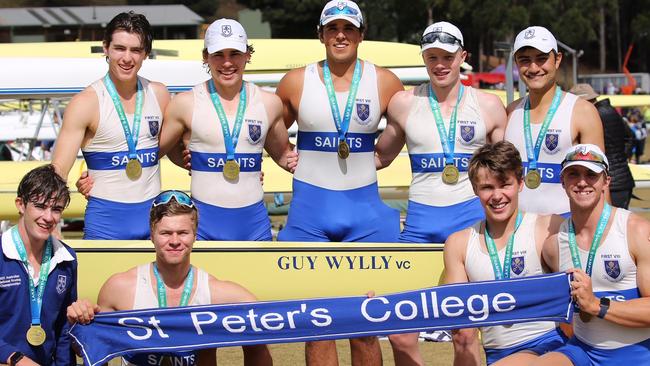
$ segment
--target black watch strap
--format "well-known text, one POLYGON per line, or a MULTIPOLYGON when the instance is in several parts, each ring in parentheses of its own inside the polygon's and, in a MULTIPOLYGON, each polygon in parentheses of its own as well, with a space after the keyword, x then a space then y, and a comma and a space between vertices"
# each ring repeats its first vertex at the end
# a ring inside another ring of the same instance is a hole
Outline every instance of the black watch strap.
POLYGON ((600 309, 598 315, 597 313, 598 318, 599 318, 603 319, 605 316, 609 308, 611 299, 606 297, 601 297, 603 298, 600 298, 600 309))
POLYGON ((10 357, 9 362, 9 366, 14 366, 25 356, 22 352, 18 351, 15 351, 10 357))

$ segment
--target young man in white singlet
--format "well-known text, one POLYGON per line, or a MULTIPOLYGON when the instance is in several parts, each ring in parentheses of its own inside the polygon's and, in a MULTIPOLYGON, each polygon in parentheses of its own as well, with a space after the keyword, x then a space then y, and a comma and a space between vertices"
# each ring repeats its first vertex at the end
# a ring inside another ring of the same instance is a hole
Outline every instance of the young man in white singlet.
MULTIPOLYGON (((460 68, 467 55, 464 46, 462 32, 449 22, 438 22, 426 27, 421 40, 422 56, 429 74, 430 81, 410 90, 399 92, 391 99, 388 109, 388 123, 376 147, 376 162, 378 170, 388 166, 400 152, 406 141, 408 149, 413 176, 409 194, 409 203, 405 225, 400 237, 400 242, 433 243, 443 243, 451 233, 464 229, 484 217, 479 201, 472 189, 467 173, 469 162, 473 152, 486 143, 502 141, 506 120, 505 108, 498 97, 461 85, 460 68)), ((422 365, 423 361, 418 349, 418 333, 393 335, 389 337, 392 344, 396 365, 422 365)))
MULTIPOLYGON (((326 60, 287 72, 279 84, 276 92, 284 104, 284 121, 287 127, 297 121, 300 161, 294 175, 293 194, 286 226, 278 235, 278 240, 284 241, 397 242, 399 234, 399 212, 386 206, 379 197, 374 159, 374 144, 380 118, 385 114, 390 98, 403 88, 398 78, 390 71, 358 59, 358 48, 363 39, 364 20, 357 3, 347 0, 327 2, 322 10, 318 30, 319 38, 325 47, 326 60)), ((376 336, 352 340, 352 364, 357 365, 373 365, 381 363, 381 354, 376 336)), ((334 341, 309 342, 305 350, 308 364, 333 365, 338 364, 334 341)))
POLYGON ((566 152, 572 145, 580 143, 592 143, 604 149, 603 127, 597 111, 593 105, 570 93, 563 92, 557 83, 558 72, 563 55, 558 51, 557 41, 551 32, 544 27, 532 26, 523 30, 517 35, 514 45, 514 57, 519 73, 520 81, 525 83, 529 91, 528 96, 515 101, 508 106, 508 122, 504 139, 511 142, 518 148, 524 162, 524 179, 525 185, 520 198, 521 208, 527 212, 567 215, 569 210, 569 202, 560 183, 560 165, 566 152))
MULTIPOLYGON (((191 265, 190 256, 196 236, 198 213, 196 206, 189 196, 180 191, 164 191, 154 198, 150 214, 151 239, 155 247, 156 257, 154 263, 147 263, 110 277, 102 287, 98 296, 97 305, 92 305, 86 300, 79 300, 67 308, 67 316, 70 323, 79 322, 85 324, 92 321, 95 313, 149 308, 231 303, 255 301, 255 297, 243 287, 235 283, 219 280, 201 269, 191 265)), ((150 365, 153 359, 156 365, 164 364, 190 366, 199 365, 217 365, 216 352, 213 348, 208 350, 149 354, 138 353, 122 357, 127 365, 150 365)), ((243 346, 244 353, 244 364, 249 365, 272 365, 270 353, 265 345, 243 346)))
POLYGON ((84 239, 145 239, 150 236, 146 216, 152 200, 160 191, 160 174, 158 160, 158 135, 164 111, 170 97, 164 85, 137 76, 143 62, 151 52, 153 32, 144 15, 129 12, 119 14, 110 21, 106 27, 103 43, 104 51, 108 65, 108 73, 75 96, 66 109, 61 130, 57 140, 52 162, 61 176, 66 179, 81 147, 91 179, 94 183, 85 212, 84 239))
MULTIPOLYGON (((544 274, 544 264, 541 258, 542 247, 546 239, 557 232, 562 220, 561 216, 545 216, 525 212, 518 208, 518 197, 523 185, 522 165, 520 155, 514 145, 504 140, 493 144, 487 144, 476 151, 469 164, 469 175, 474 191, 479 198, 485 214, 485 219, 464 230, 455 233, 449 237, 444 247, 445 283, 453 283, 508 279, 544 274)), ((533 322, 502 326, 482 327, 480 331, 488 365, 521 365, 529 363, 540 355, 564 345, 565 337, 554 322, 533 322)), ((454 365, 480 365, 479 342, 476 329, 460 329, 453 332, 455 356, 454 365)))
POLYGON ((566 271, 573 274, 571 286, 577 308, 573 318, 574 335, 565 346, 538 359, 533 365, 575 366, 592 365, 650 365, 650 302, 650 222, 643 218, 624 209, 611 207, 605 199, 605 193, 610 181, 607 158, 600 148, 591 144, 579 144, 568 151, 562 164, 561 180, 570 203, 571 217, 563 222, 558 233, 545 241, 543 252, 544 260, 553 271, 566 271))
POLYGON ((208 66, 211 78, 207 81, 196 86, 190 91, 179 94, 172 99, 166 111, 160 139, 160 150, 162 155, 177 147, 180 142, 190 151, 192 172, 191 191, 200 213, 198 240, 234 240, 247 241, 272 240, 271 225, 263 199, 264 194, 260 177, 262 165, 262 155, 264 148, 276 162, 287 171, 294 170, 298 155, 290 149, 287 130, 282 120, 282 103, 279 97, 243 80, 245 66, 250 60, 253 49, 248 43, 245 30, 236 20, 220 19, 211 24, 206 31, 203 53, 203 62, 208 66))

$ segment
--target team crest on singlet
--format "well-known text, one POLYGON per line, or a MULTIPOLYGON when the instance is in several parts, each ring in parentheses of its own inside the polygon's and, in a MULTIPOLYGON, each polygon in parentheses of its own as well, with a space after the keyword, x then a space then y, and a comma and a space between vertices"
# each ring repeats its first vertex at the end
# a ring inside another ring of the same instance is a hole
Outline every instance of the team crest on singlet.
POLYGON ((256 144, 260 142, 262 134, 262 121, 256 120, 250 120, 246 120, 248 127, 248 139, 251 144, 256 144))
POLYGON ((523 272, 525 268, 525 257, 523 256, 519 256, 511 258, 511 269, 513 273, 517 275, 521 275, 523 272))
POLYGON ((149 130, 151 137, 156 137, 159 131, 160 124, 159 121, 159 117, 157 116, 146 116, 145 118, 148 122, 149 130))
POLYGON ((459 126, 458 129, 458 136, 457 140, 464 145, 470 145, 474 142, 476 135, 476 130, 475 126, 476 122, 472 121, 458 121, 459 126))
POLYGON ((356 117, 357 122, 361 125, 365 125, 369 123, 370 121, 369 116, 370 118, 370 103, 365 103, 357 102, 356 105, 356 111, 357 119, 356 117))
POLYGON ((543 146, 545 151, 549 154, 554 154, 558 152, 559 150, 559 133, 547 133, 545 136, 544 142, 543 146))
POLYGON ((604 260, 604 264, 606 273, 612 280, 617 280, 621 273, 620 265, 618 260, 604 260))
POLYGON ((58 275, 57 279, 56 290, 59 295, 61 295, 65 292, 67 285, 67 276, 63 275, 58 275))

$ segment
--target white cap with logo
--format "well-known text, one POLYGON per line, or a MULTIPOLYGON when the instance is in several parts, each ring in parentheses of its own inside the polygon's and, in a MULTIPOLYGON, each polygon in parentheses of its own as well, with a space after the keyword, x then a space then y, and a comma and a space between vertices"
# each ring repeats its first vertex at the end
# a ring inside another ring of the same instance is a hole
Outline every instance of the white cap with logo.
POLYGON ((442 21, 431 24, 427 27, 423 33, 421 43, 421 52, 431 48, 439 48, 452 53, 456 52, 459 48, 464 47, 464 43, 463 36, 459 28, 448 22, 442 21))
POLYGON ((242 25, 235 20, 222 18, 212 23, 208 28, 205 34, 204 46, 209 54, 211 54, 226 49, 234 49, 243 52, 247 52, 247 35, 242 25))
POLYGON ((330 0, 324 7, 321 13, 320 20, 320 25, 322 26, 332 21, 339 19, 343 19, 348 21, 356 27, 359 28, 363 25, 363 17, 360 9, 354 1, 346 0, 330 0))
POLYGON ((556 39, 548 29, 540 26, 531 26, 521 31, 516 37, 513 52, 515 52, 524 47, 532 47, 542 52, 547 53, 553 50, 558 53, 558 47, 556 39))
POLYGON ((607 157, 597 145, 591 144, 579 144, 571 147, 568 151, 565 158, 562 163, 562 173, 566 169, 571 166, 579 165, 589 169, 598 174, 604 171, 607 172, 609 168, 609 163, 607 157))

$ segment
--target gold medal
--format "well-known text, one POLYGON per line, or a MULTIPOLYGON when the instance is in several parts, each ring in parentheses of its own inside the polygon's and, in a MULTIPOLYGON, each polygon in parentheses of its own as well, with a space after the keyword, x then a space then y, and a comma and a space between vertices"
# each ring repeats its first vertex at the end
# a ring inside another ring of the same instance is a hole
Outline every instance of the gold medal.
POLYGON ((590 321, 591 320, 593 316, 590 314, 584 311, 580 311, 579 314, 580 319, 584 322, 586 323, 590 321))
POLYGON ((227 160, 224 166, 223 170, 223 174, 226 179, 231 181, 236 180, 239 178, 240 168, 239 164, 236 161, 232 160, 227 160))
POLYGON ((459 176, 459 171, 457 167, 451 164, 449 164, 444 167, 442 174, 442 179, 445 184, 455 184, 458 182, 459 176))
POLYGON ((541 183, 541 176, 537 170, 529 170, 524 179, 526 187, 530 189, 535 189, 539 187, 541 183))
POLYGON ((26 338, 29 344, 33 346, 40 346, 45 342, 46 338, 46 334, 43 328, 39 325, 31 325, 26 334, 26 338))
POLYGON ((338 151, 338 156, 342 159, 347 159, 350 153, 350 148, 346 141, 344 140, 339 140, 338 151))
POLYGON ((138 159, 130 159, 127 164, 126 167, 126 174, 129 179, 133 180, 137 180, 141 177, 142 173, 142 166, 138 159))

